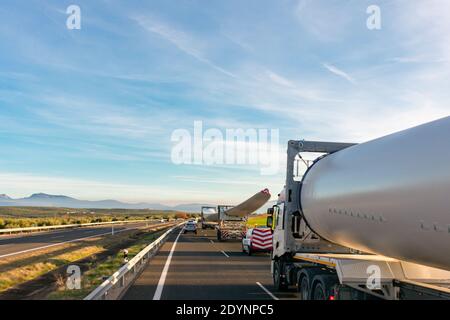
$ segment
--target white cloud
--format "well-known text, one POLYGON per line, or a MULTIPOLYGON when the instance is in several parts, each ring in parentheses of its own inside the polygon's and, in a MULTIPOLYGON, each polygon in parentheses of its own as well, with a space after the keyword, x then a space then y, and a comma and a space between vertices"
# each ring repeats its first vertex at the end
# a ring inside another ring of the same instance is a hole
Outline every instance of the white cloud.
POLYGON ((343 78, 353 84, 355 84, 355 80, 347 73, 333 65, 327 63, 323 63, 322 66, 332 73, 338 76, 343 78))
POLYGON ((199 43, 200 41, 196 39, 191 35, 176 29, 172 26, 170 26, 166 23, 159 21, 155 17, 149 18, 140 16, 133 18, 141 27, 148 31, 158 35, 175 46, 180 50, 199 61, 211 67, 217 71, 230 77, 235 78, 236 76, 232 73, 217 65, 207 58, 206 58, 204 53, 198 48, 202 46, 199 43))
POLYGON ((276 73, 269 70, 268 69, 267 73, 270 79, 277 84, 283 86, 291 88, 295 87, 294 86, 289 80, 283 77, 276 73))

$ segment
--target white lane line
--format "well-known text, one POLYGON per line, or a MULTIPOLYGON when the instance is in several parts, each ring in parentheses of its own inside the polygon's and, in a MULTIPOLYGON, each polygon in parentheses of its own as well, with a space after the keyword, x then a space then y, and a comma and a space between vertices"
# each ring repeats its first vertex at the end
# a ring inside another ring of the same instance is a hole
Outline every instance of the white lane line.
MULTIPOLYGON (((105 232, 107 233, 103 233, 89 236, 75 239, 67 241, 57 243, 39 247, 11 253, 3 255, 0 255, 0 258, 3 258, 21 254, 32 252, 38 250, 46 249, 51 247, 58 246, 64 244, 81 241, 82 240, 96 237, 111 234, 111 232, 105 232)), ((125 229, 117 231, 115 232, 117 233, 135 229, 136 228, 127 228, 129 229, 125 229)))
POLYGON ((278 300, 280 299, 273 294, 259 282, 256 282, 257 285, 262 289, 274 300, 278 300))
POLYGON ((213 244, 214 244, 214 241, 212 240, 209 241, 213 244))
POLYGON ((183 231, 183 228, 181 228, 180 232, 174 242, 171 249, 162 272, 158 283, 157 288, 153 297, 153 300, 160 300, 164 287, 165 282, 170 265, 175 248, 178 241, 183 231))
POLYGON ((228 258, 229 258, 229 254, 228 256, 222 249, 221 253, 223 254, 228 258))
POLYGON ((50 238, 52 239, 64 238, 64 235, 58 235, 60 236, 54 236, 50 238))

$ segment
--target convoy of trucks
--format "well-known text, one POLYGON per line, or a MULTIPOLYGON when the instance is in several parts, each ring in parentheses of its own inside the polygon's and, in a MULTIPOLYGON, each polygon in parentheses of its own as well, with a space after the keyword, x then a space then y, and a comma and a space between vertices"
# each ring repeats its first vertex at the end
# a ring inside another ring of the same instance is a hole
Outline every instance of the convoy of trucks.
POLYGON ((439 120, 358 145, 345 143, 301 141, 288 141, 286 188, 279 194, 278 203, 268 210, 267 225, 273 229, 273 247, 271 267, 274 284, 277 290, 284 290, 291 286, 297 286, 300 299, 313 300, 353 299, 357 300, 376 299, 450 299, 450 117, 439 120), (305 153, 321 154, 311 165, 304 160, 305 153), (301 164, 308 164, 304 174, 300 169, 301 164))

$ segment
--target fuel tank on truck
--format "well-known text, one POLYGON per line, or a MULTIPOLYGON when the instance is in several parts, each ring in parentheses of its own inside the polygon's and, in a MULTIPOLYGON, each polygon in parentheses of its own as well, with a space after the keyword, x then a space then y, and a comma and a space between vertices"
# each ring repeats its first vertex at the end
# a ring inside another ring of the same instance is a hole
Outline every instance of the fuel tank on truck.
POLYGON ((443 269, 450 270, 450 116, 442 119, 422 125, 348 148, 326 156, 313 164, 304 176, 300 195, 303 214, 311 229, 322 237, 332 242, 355 249, 443 269))

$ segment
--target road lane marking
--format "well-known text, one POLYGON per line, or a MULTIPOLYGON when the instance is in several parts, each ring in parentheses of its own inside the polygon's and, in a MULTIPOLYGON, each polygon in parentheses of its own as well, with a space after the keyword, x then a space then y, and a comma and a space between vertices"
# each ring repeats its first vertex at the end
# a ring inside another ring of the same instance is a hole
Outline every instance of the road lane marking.
POLYGON ((64 238, 64 235, 58 235, 60 236, 54 236, 50 238, 52 239, 64 238))
MULTIPOLYGON (((52 247, 74 242, 77 242, 81 240, 92 238, 105 235, 109 235, 112 233, 110 232, 105 232, 107 233, 103 233, 89 236, 75 239, 67 241, 57 243, 30 249, 20 251, 2 255, 0 255, 0 258, 3 258, 12 256, 31 252, 39 250, 46 249, 52 247)), ((137 228, 129 228, 127 229, 123 229, 119 231, 115 232, 117 233, 122 232, 129 230, 133 230, 137 228)))
POLYGON ((178 235, 173 244, 160 277, 155 293, 153 297, 153 300, 160 300, 164 287, 165 282, 170 265, 175 248, 178 241, 183 231, 182 227, 178 235))
POLYGON ((213 244, 214 244, 214 241, 212 240, 209 241, 213 244))
POLYGON ((262 289, 274 300, 278 300, 280 299, 273 294, 259 282, 256 282, 257 285, 262 289))
POLYGON ((228 258, 229 258, 229 254, 228 256, 222 249, 221 253, 223 254, 228 258))

